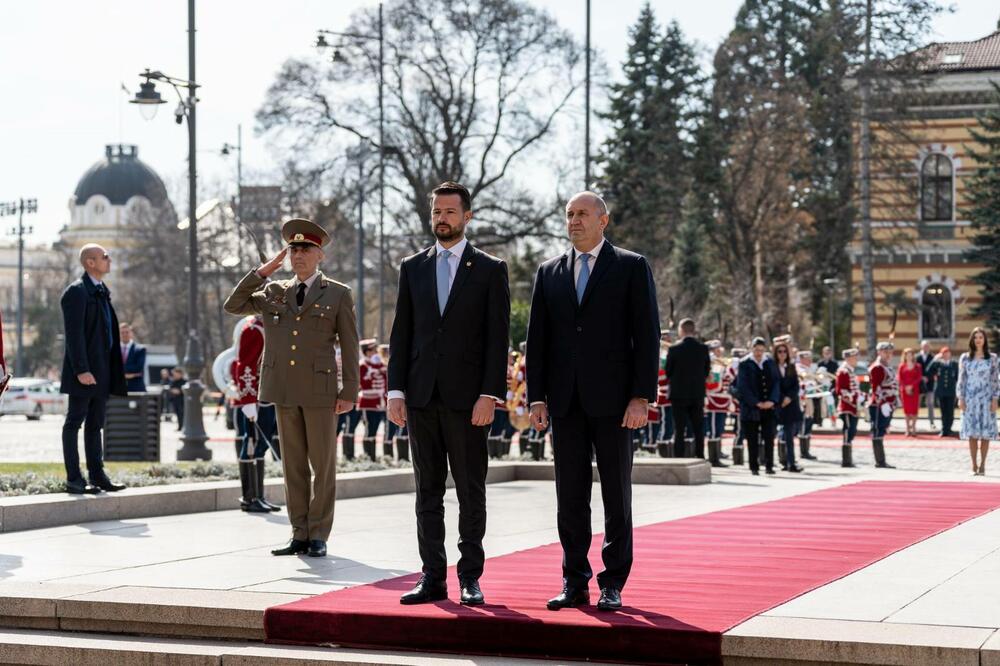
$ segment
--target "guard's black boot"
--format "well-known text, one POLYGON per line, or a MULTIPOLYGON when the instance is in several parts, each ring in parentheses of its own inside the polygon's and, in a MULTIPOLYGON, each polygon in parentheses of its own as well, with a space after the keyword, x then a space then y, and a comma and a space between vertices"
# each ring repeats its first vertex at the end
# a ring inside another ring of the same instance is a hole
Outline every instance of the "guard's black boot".
POLYGON ((342 434, 343 453, 345 460, 355 460, 355 445, 354 434, 346 431, 342 434))
POLYGON ((812 455, 810 451, 811 437, 810 435, 804 435, 799 437, 800 447, 800 456, 802 459, 813 460, 817 460, 816 456, 812 455))
POLYGON ((376 441, 374 437, 366 437, 363 440, 363 448, 365 455, 373 461, 378 460, 376 452, 376 441))
POLYGON ((742 466, 744 463, 744 451, 743 447, 741 443, 734 443, 732 450, 732 455, 733 465, 742 466))
POLYGON ((409 461, 410 458, 409 453, 409 449, 408 436, 398 436, 394 437, 398 453, 398 459, 401 461, 405 460, 409 461))
POLYGON ((240 460, 238 463, 238 468, 241 486, 240 509, 246 512, 254 493, 250 490, 251 477, 251 471, 247 461, 240 460))
POLYGON ((708 443, 709 461, 712 467, 726 467, 729 465, 722 463, 720 458, 721 440, 717 439, 709 439, 708 443))
POLYGON ((881 438, 873 438, 872 442, 873 444, 873 450, 875 458, 875 466, 878 468, 883 468, 894 469, 894 466, 887 463, 884 447, 884 440, 881 438))
POLYGON ((254 460, 240 461, 241 478, 245 474, 247 478, 247 493, 243 498, 246 503, 246 511, 252 513, 269 513, 270 509, 261 502, 257 482, 257 475, 254 460))
POLYGON ((853 463, 852 448, 852 444, 842 444, 842 461, 841 466, 845 468, 851 468, 855 466, 853 463))

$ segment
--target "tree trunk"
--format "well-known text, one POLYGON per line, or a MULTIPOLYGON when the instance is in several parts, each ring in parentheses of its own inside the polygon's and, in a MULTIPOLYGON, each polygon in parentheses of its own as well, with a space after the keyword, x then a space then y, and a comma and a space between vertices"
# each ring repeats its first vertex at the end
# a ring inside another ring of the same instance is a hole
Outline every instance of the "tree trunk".
POLYGON ((865 54, 864 65, 859 78, 860 106, 860 149, 861 153, 860 172, 860 210, 862 233, 861 244, 862 292, 865 320, 866 346, 869 359, 874 358, 877 336, 877 326, 875 302, 873 270, 873 249, 871 211, 871 167, 870 84, 872 12, 872 0, 868 0, 866 10, 865 43, 865 54))

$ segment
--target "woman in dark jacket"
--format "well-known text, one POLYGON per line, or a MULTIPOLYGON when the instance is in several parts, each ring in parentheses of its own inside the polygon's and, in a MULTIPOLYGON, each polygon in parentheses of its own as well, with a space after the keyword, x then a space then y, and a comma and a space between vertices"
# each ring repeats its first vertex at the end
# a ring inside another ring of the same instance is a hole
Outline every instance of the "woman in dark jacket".
POLYGON ((800 403, 800 386, 794 362, 791 358, 789 347, 787 343, 782 342, 775 345, 772 352, 780 377, 779 383, 780 399, 778 405, 777 418, 778 424, 782 426, 783 434, 782 445, 785 451, 783 470, 792 472, 799 472, 803 470, 795 464, 794 451, 794 442, 802 423, 803 413, 800 403))
POLYGON ((773 463, 773 450, 775 427, 775 409, 780 401, 779 382, 779 375, 773 359, 765 355, 766 343, 762 338, 754 338, 750 353, 739 362, 736 386, 736 396, 739 403, 740 432, 746 439, 749 448, 748 457, 749 466, 753 475, 759 475, 759 449, 763 446, 767 474, 774 474, 773 463))

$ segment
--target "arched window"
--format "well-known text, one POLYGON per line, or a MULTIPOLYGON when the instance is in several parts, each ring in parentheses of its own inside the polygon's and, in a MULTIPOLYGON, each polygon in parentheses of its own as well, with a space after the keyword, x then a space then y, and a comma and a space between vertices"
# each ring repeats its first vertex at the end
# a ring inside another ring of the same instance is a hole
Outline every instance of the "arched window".
POLYGON ((921 188, 921 220, 926 221, 949 221, 953 219, 953 174, 952 161, 945 155, 937 153, 929 155, 924 161, 921 170, 920 184, 921 188))
POLYGON ((953 336, 953 298, 951 290, 943 284, 935 283, 927 286, 922 293, 921 302, 921 327, 920 338, 943 340, 950 340, 953 336))

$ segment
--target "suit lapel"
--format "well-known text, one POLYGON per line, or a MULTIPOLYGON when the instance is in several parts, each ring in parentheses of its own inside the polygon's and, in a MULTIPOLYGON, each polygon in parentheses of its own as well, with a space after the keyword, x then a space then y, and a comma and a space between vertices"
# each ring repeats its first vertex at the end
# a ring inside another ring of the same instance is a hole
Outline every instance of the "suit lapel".
POLYGON ((557 268, 561 273, 558 277, 558 281, 568 292, 574 307, 578 308, 579 304, 577 301, 574 278, 573 264, 575 255, 573 250, 569 250, 563 256, 557 268))
POLYGON ((471 244, 467 242, 465 249, 459 261, 456 274, 451 287, 446 305, 441 317, 443 318, 447 315, 455 300, 458 293, 464 284, 475 263, 474 258, 474 249, 471 244))
POLYGON ((436 275, 436 263, 437 259, 436 246, 432 246, 424 252, 420 262, 417 267, 415 278, 415 290, 422 295, 413 299, 415 303, 429 302, 433 304, 433 311, 436 318, 441 316, 437 306, 436 275))
POLYGON ((596 260, 592 271, 586 286, 583 297, 580 303, 580 307, 583 307, 587 302, 596 285, 616 258, 614 247, 606 240, 596 260))

